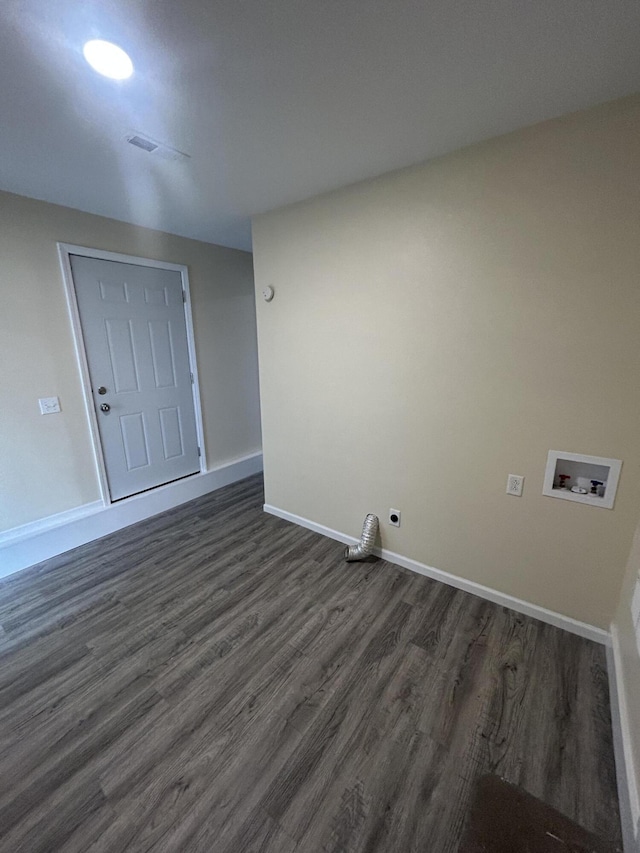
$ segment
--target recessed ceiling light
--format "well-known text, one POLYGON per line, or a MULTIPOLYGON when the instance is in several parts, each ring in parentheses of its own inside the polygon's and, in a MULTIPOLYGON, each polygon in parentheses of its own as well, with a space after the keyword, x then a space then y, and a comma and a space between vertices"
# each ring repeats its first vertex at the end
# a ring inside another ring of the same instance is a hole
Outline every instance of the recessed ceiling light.
POLYGON ((102 40, 91 40, 85 43, 83 50, 84 57, 94 70, 107 77, 118 80, 126 79, 132 75, 134 69, 131 59, 123 49, 112 43, 102 40))

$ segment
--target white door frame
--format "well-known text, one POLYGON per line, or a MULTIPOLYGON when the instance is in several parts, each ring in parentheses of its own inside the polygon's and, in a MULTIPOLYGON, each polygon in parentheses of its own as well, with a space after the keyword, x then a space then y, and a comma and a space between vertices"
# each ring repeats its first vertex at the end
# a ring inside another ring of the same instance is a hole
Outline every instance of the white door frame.
MULTIPOLYGON (((200 474, 207 472, 205 452, 203 424, 191 307, 188 271, 187 266, 57 242, 68 309, 71 322, 75 351, 80 374, 82 389, 89 426, 101 496, 104 506, 109 506, 112 502, 110 495, 93 394, 91 390, 91 383, 86 352, 71 265, 70 256, 75 255, 101 260, 111 261, 180 272, 184 298, 184 305, 190 369, 193 376, 192 389, 195 412, 197 438, 200 454, 200 474)), ((134 495, 117 501, 121 503, 136 497, 134 495)), ((164 483, 155 488, 163 488, 164 483)))

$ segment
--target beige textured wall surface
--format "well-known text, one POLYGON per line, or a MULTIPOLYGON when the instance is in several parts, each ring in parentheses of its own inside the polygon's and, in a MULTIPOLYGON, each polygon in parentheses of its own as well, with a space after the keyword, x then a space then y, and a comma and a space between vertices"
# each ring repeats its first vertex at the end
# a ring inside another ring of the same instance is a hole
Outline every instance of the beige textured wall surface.
POLYGON ((390 506, 402 510, 402 528, 382 527, 383 545, 405 556, 606 629, 615 609, 640 503, 640 147, 640 95, 500 137, 431 162, 393 173, 255 218, 254 249, 267 503, 358 537, 365 513, 374 512, 385 520, 390 506), (550 448, 618 458, 624 461, 615 509, 611 511, 541 496, 547 452, 550 448), (526 476, 523 498, 505 495, 509 472, 526 476), (265 304, 259 293, 266 284, 275 286, 275 300, 265 304))
POLYGON ((261 446, 252 261, 251 254, 183 238, 6 193, 0 193, 0 290, 2 294, 0 324, 0 531, 98 500, 99 491, 57 251, 56 241, 188 265, 208 468, 260 450, 261 446), (59 395, 62 409, 58 415, 39 415, 38 397, 59 395))
MULTIPOLYGON (((627 773, 634 774, 636 791, 640 792, 640 656, 637 649, 630 606, 636 581, 640 573, 640 525, 638 525, 634 538, 617 611, 614 620, 619 648, 619 668, 617 675, 620 683, 619 688, 623 690, 628 718, 630 737, 628 762, 627 773)), ((632 814, 633 823, 638 825, 638 814, 632 814)), ((639 806, 637 802, 631 808, 639 806)))

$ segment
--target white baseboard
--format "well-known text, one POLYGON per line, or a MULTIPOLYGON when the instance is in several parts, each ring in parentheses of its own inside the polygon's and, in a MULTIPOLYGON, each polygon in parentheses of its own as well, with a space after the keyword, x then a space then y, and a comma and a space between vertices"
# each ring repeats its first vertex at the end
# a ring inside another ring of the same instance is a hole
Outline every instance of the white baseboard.
POLYGON ((621 821, 625 853, 640 853, 640 797, 631 746, 631 725, 624 687, 620 645, 617 627, 614 623, 611 627, 612 645, 607 650, 607 656, 612 724, 621 821))
POLYGON ((102 500, 97 501, 86 504, 4 531, 0 533, 0 550, 4 548, 35 537, 50 530, 62 527, 75 521, 105 509, 102 500))
POLYGON ((99 501, 42 519, 0 534, 0 578, 89 542, 257 473, 262 470, 262 453, 254 453, 207 471, 106 506, 99 501))
MULTIPOLYGON (((604 645, 610 645, 610 634, 605 630, 600 628, 514 597, 491 588, 419 562, 383 548, 376 548, 373 553, 389 562, 493 602, 604 645)), ((328 537, 349 545, 358 542, 356 538, 265 503, 264 511, 328 537)))

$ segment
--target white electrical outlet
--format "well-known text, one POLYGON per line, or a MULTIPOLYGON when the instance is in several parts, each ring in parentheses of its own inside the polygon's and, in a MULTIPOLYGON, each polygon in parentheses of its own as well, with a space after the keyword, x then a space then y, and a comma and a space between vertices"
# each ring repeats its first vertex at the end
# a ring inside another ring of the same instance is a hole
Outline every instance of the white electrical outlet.
POLYGON ((631 604, 631 613, 634 626, 636 641, 638 652, 640 655, 640 575, 636 580, 634 591, 631 604))
POLYGON ((508 477, 506 493, 515 496, 522 496, 523 490, 524 476, 514 474, 510 474, 508 477))
POLYGON ((634 625, 640 624, 640 576, 638 576, 635 585, 631 605, 631 612, 634 625))
POLYGON ((401 527, 401 514, 399 510, 395 509, 389 509, 389 515, 388 520, 390 525, 397 527, 401 527))
POLYGON ((61 411, 59 400, 57 396, 55 397, 41 398, 38 400, 41 414, 46 414, 57 413, 61 411))

